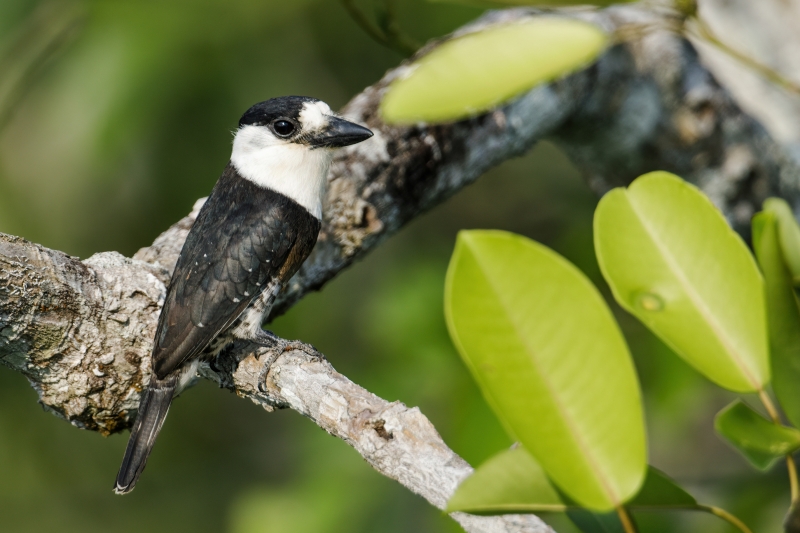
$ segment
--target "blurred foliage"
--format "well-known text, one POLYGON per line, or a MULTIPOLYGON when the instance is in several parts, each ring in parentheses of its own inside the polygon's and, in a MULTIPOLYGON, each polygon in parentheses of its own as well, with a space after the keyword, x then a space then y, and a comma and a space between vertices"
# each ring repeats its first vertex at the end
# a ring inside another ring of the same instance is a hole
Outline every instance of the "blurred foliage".
POLYGON ((800 430, 777 423, 767 419, 740 400, 736 400, 718 414, 715 420, 715 427, 718 433, 731 443, 738 450, 756 467, 765 470, 772 466, 776 460, 784 457, 800 448, 800 430))
POLYGON ((445 122, 472 116, 508 101, 517 95, 536 86, 564 76, 590 64, 607 46, 609 38, 600 27, 579 20, 555 17, 545 17, 492 26, 448 41, 413 62, 413 67, 391 83, 381 102, 381 116, 388 123, 445 122))
MULTIPOLYGON (((241 113, 253 103, 279 94, 313 94, 337 108, 400 61, 401 56, 374 43, 336 2, 259 0, 38 2, 30 0, 0 1, 0 58, 43 11, 76 14, 76 30, 28 67, 14 54, 16 68, 27 68, 0 138, 0 230, 82 257, 109 249, 131 255, 188 211, 196 198, 207 194, 228 159, 232 131, 241 113)), ((0 530, 14 533, 119 531, 262 533, 459 531, 453 522, 397 484, 378 475, 349 447, 290 410, 270 414, 204 382, 177 400, 140 485, 129 497, 114 496, 111 487, 128 435, 105 438, 72 427, 36 406, 36 394, 20 375, 0 367, 0 530)), ((459 228, 499 228, 526 235, 553 248, 580 267, 599 286, 603 286, 592 248, 591 220, 596 198, 556 148, 543 142, 527 157, 505 163, 444 205, 419 218, 366 259, 272 325, 279 334, 312 342, 347 376, 382 397, 420 406, 453 449, 475 465, 510 445, 449 342, 442 312, 443 276, 459 228)), ((784 472, 779 467, 765 476, 756 475, 739 456, 712 434, 713 415, 733 398, 707 383, 629 316, 612 306, 631 346, 642 384, 651 446, 650 461, 705 501, 733 509, 756 531, 776 531, 788 502, 784 472)), ((411 0, 398 4, 398 24, 418 42, 445 33, 479 16, 481 9, 411 0)), ((729 531, 712 516, 655 514, 636 518, 645 531, 729 531)), ((558 516, 545 516, 559 533, 575 531, 558 516)))

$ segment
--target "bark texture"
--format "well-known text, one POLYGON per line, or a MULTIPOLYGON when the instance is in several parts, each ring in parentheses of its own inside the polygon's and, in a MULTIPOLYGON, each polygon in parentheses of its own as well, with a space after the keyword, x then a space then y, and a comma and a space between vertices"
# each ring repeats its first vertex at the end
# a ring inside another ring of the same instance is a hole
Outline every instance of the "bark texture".
MULTIPOLYGON (((595 22, 616 37, 616 43, 587 69, 526 93, 493 112, 447 125, 389 126, 382 122, 377 109, 389 83, 409 70, 408 63, 388 72, 384 78, 355 97, 342 113, 369 126, 376 134, 370 141, 343 150, 331 168, 323 227, 316 249, 280 299, 274 313, 284 312, 308 292, 317 289, 420 213, 440 203, 498 163, 527 151, 540 139, 549 138, 563 148, 599 195, 651 170, 669 170, 700 186, 723 211, 735 228, 746 234, 750 218, 767 196, 780 196, 800 208, 800 169, 796 152, 744 111, 701 62, 692 44, 677 31, 683 22, 672 12, 656 6, 626 5, 600 10, 547 11, 520 9, 492 12, 454 35, 529 17, 572 16, 595 22)), ((0 362, 23 373, 38 391, 42 405, 76 426, 109 434, 128 427, 149 374, 151 341, 169 277, 202 199, 190 213, 130 259, 110 251, 82 260, 0 233, 0 362)), ((440 508, 472 468, 449 449, 419 410, 382 400, 340 376, 314 348, 298 343, 290 344, 268 371, 264 364, 270 354, 254 345, 238 343, 202 374, 267 408, 291 407, 351 445, 380 472, 398 481, 440 508)), ((477 517, 455 513, 453 517, 469 532, 545 531, 549 528, 534 516, 477 517)), ((441 43, 434 41, 417 54, 423 55, 441 43)))

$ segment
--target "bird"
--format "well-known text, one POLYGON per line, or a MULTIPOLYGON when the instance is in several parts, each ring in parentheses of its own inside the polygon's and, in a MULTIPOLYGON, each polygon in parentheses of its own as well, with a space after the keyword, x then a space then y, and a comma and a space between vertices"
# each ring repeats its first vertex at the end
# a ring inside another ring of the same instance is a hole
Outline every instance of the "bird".
POLYGON ((321 227, 322 203, 326 189, 328 168, 337 149, 364 141, 373 135, 372 130, 336 115, 324 101, 302 96, 283 96, 256 103, 243 114, 235 132, 230 160, 198 214, 179 255, 158 320, 151 356, 152 366, 149 383, 141 395, 137 414, 114 486, 115 493, 124 494, 132 491, 144 468, 173 399, 195 379, 199 362, 215 358, 227 345, 238 339, 246 339, 265 346, 273 346, 281 340, 261 327, 282 288, 297 271, 313 249, 321 227))

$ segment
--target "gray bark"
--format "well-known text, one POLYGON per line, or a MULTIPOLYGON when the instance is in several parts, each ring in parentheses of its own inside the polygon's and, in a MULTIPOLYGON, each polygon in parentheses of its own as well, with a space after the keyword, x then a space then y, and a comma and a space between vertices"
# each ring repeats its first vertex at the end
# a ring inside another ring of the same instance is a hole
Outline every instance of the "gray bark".
MULTIPOLYGON (((445 125, 388 126, 381 121, 377 109, 389 83, 410 68, 405 63, 355 97, 342 112, 374 130, 375 138, 341 152, 331 168, 324 224, 315 251, 281 297, 274 313, 284 312, 309 291, 317 290, 416 216, 448 198, 496 164, 527 151, 541 138, 553 139, 584 172, 590 185, 600 194, 651 170, 670 170, 699 185, 713 199, 736 228, 746 234, 750 218, 767 196, 779 196, 800 207, 800 169, 790 142, 780 140, 744 111, 699 59, 694 47, 676 29, 682 21, 657 6, 628 5, 599 10, 542 11, 523 9, 494 12, 458 31, 456 35, 504 22, 558 13, 590 20, 616 36, 618 41, 587 69, 528 92, 493 112, 445 125)), ((79 427, 109 434, 128 427, 149 374, 151 341, 169 277, 200 202, 191 213, 130 259, 110 251, 82 260, 0 233, 0 361, 28 377, 46 408, 79 427)), ((268 370, 264 364, 270 356, 263 348, 240 342, 200 373, 266 408, 291 407, 352 446, 375 468, 442 508, 460 481, 472 468, 449 449, 419 410, 379 399, 342 376, 312 347, 293 342, 268 370)), ((549 531, 535 516, 476 517, 456 513, 452 516, 468 531, 549 531)), ((418 53, 423 55, 440 43, 434 41, 418 53)))

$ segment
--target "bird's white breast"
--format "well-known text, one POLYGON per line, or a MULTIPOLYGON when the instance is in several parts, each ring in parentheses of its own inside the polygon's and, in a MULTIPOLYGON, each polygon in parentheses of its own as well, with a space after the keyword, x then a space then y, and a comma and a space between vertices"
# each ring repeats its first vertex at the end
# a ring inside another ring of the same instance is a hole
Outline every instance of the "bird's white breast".
POLYGON ((319 219, 322 215, 322 203, 325 191, 328 171, 332 157, 332 150, 325 148, 313 149, 306 145, 289 142, 278 139, 264 126, 246 125, 239 129, 234 139, 231 162, 242 177, 291 198, 319 219))

